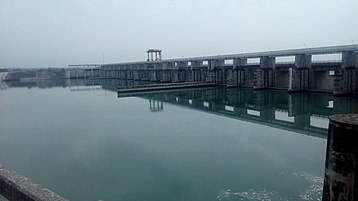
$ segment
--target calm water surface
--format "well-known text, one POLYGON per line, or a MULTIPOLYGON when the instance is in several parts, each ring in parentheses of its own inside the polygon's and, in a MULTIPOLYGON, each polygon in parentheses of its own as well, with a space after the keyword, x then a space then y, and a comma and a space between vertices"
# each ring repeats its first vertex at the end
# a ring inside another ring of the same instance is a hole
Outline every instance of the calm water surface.
POLYGON ((111 81, 81 84, 59 81, 42 83, 3 83, 0 92, 0 162, 65 197, 71 200, 121 200, 125 201, 214 200, 319 200, 322 192, 326 140, 327 116, 336 113, 358 112, 353 109, 358 109, 358 100, 353 98, 334 99, 331 95, 319 94, 299 94, 289 95, 284 92, 217 88, 167 92, 118 98, 114 90, 119 83, 111 81))

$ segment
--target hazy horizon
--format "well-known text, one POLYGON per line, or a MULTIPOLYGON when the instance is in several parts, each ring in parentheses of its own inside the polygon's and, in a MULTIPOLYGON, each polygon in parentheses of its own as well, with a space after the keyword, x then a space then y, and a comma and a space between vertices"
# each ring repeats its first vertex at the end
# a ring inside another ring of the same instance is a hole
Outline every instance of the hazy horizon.
POLYGON ((103 63, 103 56, 105 63, 136 61, 142 61, 146 59, 146 50, 150 48, 159 48, 163 50, 163 59, 200 56, 300 48, 354 44, 358 42, 358 27, 355 22, 358 18, 358 14, 355 10, 358 6, 358 2, 354 0, 345 0, 341 1, 331 0, 318 0, 314 1, 302 0, 229 0, 221 1, 217 0, 197 1, 181 0, 158 0, 146 1, 142 0, 130 1, 122 0, 118 1, 110 0, 74 0, 54 1, 42 0, 24 1, 0 0, 0 68, 11 68, 26 67, 30 68, 45 67, 66 67, 70 64, 89 63, 103 63))

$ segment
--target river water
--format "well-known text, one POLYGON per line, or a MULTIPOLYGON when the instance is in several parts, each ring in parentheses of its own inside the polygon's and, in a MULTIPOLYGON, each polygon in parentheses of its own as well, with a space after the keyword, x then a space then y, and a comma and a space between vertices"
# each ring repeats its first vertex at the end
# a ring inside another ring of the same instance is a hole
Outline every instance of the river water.
POLYGON ((53 81, 26 83, 14 82, 1 84, 0 97, 0 163, 19 172, 70 200, 87 201, 109 200, 138 201, 177 201, 258 200, 293 200, 320 200, 322 192, 328 116, 337 113, 358 113, 358 98, 334 98, 328 94, 312 94, 304 93, 288 94, 283 91, 254 91, 250 89, 227 89, 222 87, 162 92, 119 97, 115 90, 118 85, 137 84, 107 79, 107 81, 53 81))

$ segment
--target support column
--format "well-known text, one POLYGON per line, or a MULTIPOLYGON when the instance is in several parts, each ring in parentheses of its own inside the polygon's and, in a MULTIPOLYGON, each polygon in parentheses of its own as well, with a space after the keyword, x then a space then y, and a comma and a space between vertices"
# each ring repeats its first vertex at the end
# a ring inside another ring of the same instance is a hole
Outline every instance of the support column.
POLYGON ((349 51, 345 51, 343 52, 342 53, 342 68, 346 69, 347 68, 357 68, 358 66, 358 52, 349 51))
POLYGON ((174 68, 174 63, 172 62, 164 62, 166 63, 162 63, 161 69, 164 70, 170 69, 174 69, 175 67, 174 68))
POLYGON ((208 63, 208 70, 212 70, 216 68, 222 69, 224 67, 224 63, 225 61, 221 59, 212 59, 214 60, 209 60, 208 63))
POLYGON ((357 73, 358 65, 358 53, 356 52, 348 51, 350 52, 343 52, 342 55, 342 63, 341 70, 337 71, 335 71, 334 78, 334 88, 333 95, 343 95, 347 94, 356 93, 358 92, 358 71, 357 73))
POLYGON ((196 68, 200 68, 203 67, 203 61, 191 61, 191 67, 192 69, 196 68))
POLYGON ((238 86, 238 70, 236 69, 231 69, 227 71, 227 87, 234 87, 238 86))
POLYGON ((150 73, 149 80, 152 81, 158 81, 157 76, 157 70, 150 70, 149 75, 150 73))
POLYGON ((212 59, 214 60, 209 60, 208 62, 209 78, 209 82, 213 82, 217 84, 223 84, 222 78, 221 76, 224 67, 225 61, 221 59, 212 59))
POLYGON ((254 72, 254 89, 264 89, 268 88, 273 87, 274 81, 274 72, 273 72, 275 68, 275 57, 264 56, 266 57, 260 57, 260 68, 254 72))
POLYGON ((237 59, 233 59, 233 68, 227 71, 227 86, 230 87, 235 87, 240 86, 242 82, 241 81, 241 72, 240 68, 242 68, 246 66, 247 64, 247 59, 245 58, 235 58, 237 59))
POLYGON ((203 81, 201 79, 200 73, 201 74, 200 70, 203 66, 203 61, 199 61, 195 60, 196 61, 191 61, 191 70, 193 74, 193 81, 195 82, 199 82, 203 81))
POLYGON ((245 82, 246 78, 246 70, 244 69, 239 69, 237 72, 238 82, 238 86, 245 86, 246 84, 246 80, 245 82))
POLYGON ((334 88, 333 95, 336 96, 349 94, 356 93, 358 92, 358 73, 357 69, 353 68, 349 68, 345 69, 342 69, 338 71, 335 71, 334 78, 334 88))
POLYGON ((141 80, 145 80, 145 70, 141 69, 140 71, 139 69, 139 79, 141 80))
POLYGON ((236 69, 240 67, 244 67, 247 66, 247 58, 235 58, 237 59, 233 59, 233 69, 236 69))
POLYGON ((358 173, 358 122, 358 114, 346 114, 344 115, 334 115, 330 117, 329 129, 328 133, 325 168, 325 175, 323 191, 322 201, 337 201, 335 200, 353 201, 358 199, 358 181, 357 177, 358 173))
POLYGON ((288 77, 289 81, 287 82, 289 83, 288 90, 290 92, 301 91, 309 89, 309 82, 311 73, 312 60, 312 56, 310 55, 301 54, 295 56, 295 67, 293 68, 289 68, 289 72, 288 77))
POLYGON ((129 79, 134 80, 134 74, 133 70, 129 69, 126 71, 128 71, 130 76, 129 75, 129 79))
POLYGON ((133 79, 136 80, 140 80, 139 73, 139 71, 137 70, 132 70, 133 75, 133 79))
POLYGON ((180 68, 178 69, 183 68, 187 68, 188 62, 186 61, 180 61, 178 62, 177 63, 177 68, 180 68))
POLYGON ((170 81, 175 83, 179 82, 179 71, 177 70, 172 70, 170 71, 171 77, 170 81))
POLYGON ((174 70, 167 70, 163 72, 164 74, 164 78, 165 82, 173 82, 174 79, 175 81, 175 79, 172 72, 174 70))

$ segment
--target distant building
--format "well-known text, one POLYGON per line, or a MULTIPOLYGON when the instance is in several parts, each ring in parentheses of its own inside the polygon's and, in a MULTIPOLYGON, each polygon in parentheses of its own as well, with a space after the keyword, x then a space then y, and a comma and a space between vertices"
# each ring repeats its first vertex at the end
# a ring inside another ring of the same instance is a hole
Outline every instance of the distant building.
POLYGON ((162 54, 161 56, 162 50, 158 49, 150 49, 146 51, 147 53, 147 61, 154 61, 161 60, 162 58, 162 54))

